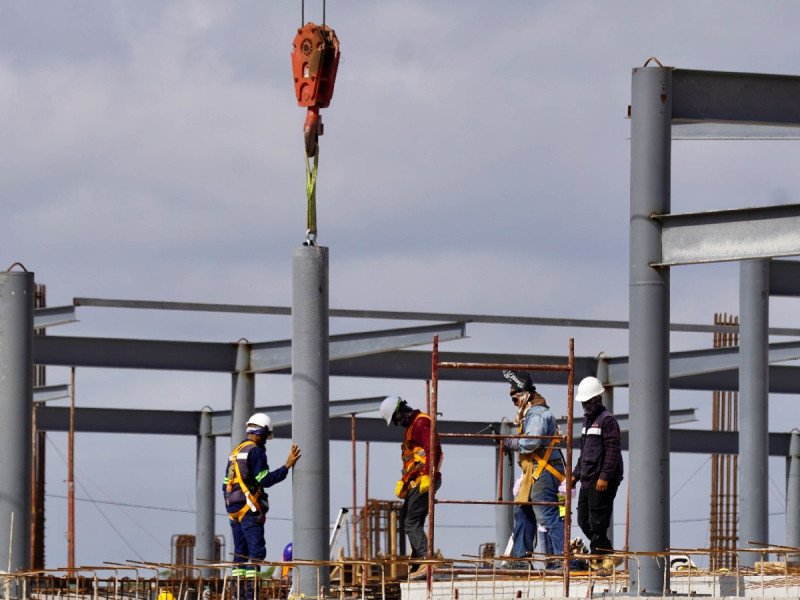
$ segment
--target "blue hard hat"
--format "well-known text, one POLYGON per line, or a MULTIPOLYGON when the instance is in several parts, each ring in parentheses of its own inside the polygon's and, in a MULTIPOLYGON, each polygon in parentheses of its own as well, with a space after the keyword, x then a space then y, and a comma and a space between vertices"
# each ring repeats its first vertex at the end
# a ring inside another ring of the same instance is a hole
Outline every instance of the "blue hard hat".
POLYGON ((291 561, 292 559, 292 544, 290 541, 285 547, 283 551, 283 561, 291 561))

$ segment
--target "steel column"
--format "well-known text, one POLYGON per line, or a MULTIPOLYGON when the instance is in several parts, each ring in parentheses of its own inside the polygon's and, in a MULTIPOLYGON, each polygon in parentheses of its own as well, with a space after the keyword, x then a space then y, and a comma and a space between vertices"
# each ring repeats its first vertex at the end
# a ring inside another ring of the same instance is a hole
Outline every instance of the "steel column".
MULTIPOLYGON (((293 441, 301 448, 302 456, 295 466, 292 478, 293 514, 293 559, 324 561, 329 557, 328 541, 330 516, 329 469, 329 409, 328 248, 310 245, 292 248, 292 421, 293 441)), ((307 566, 301 567, 293 593, 313 597, 319 596, 321 587, 329 588, 329 569, 307 566)))
MULTIPOLYGON (((661 260, 661 231, 651 216, 670 213, 670 203, 672 70, 667 68, 634 68, 632 76, 629 311, 630 391, 630 412, 631 418, 629 468, 631 551, 664 552, 669 546, 669 269, 649 266, 661 260)), ((665 578, 663 560, 644 558, 640 570, 630 573, 632 590, 642 594, 662 593, 669 588, 669 573, 665 578)))
POLYGON ((231 451, 246 437, 246 421, 255 411, 255 377, 250 371, 251 347, 249 343, 242 341, 238 344, 235 369, 232 378, 232 402, 231 425, 231 451))
POLYGON ((790 451, 787 459, 788 465, 786 503, 786 545, 793 548, 800 548, 800 432, 794 430, 791 436, 790 451))
POLYGON ((30 566, 31 493, 33 370, 33 332, 34 276, 33 272, 1 272, 0 277, 0 415, 0 481, 5 482, 0 502, 0 570, 13 572, 30 566))
MULTIPOLYGON (((514 453, 503 451, 502 438, 496 448, 496 487, 500 496, 497 500, 506 501, 513 500, 514 468, 514 453), (502 460, 502 467, 499 466, 502 460)), ((513 505, 504 505, 500 504, 495 506, 496 556, 504 554, 509 538, 512 532, 513 518, 513 505)), ((504 419, 500 424, 499 433, 503 435, 511 435, 511 424, 504 419)))
MULTIPOLYGON (((207 407, 201 411, 200 428, 197 439, 196 470, 196 528, 195 563, 201 565, 216 562, 215 549, 215 529, 214 525, 215 509, 215 497, 217 490, 215 483, 215 454, 216 440, 211 434, 211 410, 207 407)), ((213 569, 209 567, 201 567, 201 576, 207 579, 213 575, 213 569)))
MULTIPOLYGON (((768 373, 769 260, 755 260, 740 262, 740 358, 739 381, 739 460, 740 480, 746 483, 739 488, 740 510, 740 547, 755 548, 768 544, 768 502, 767 493, 769 488, 768 469, 768 373)), ((739 557, 740 565, 752 567, 759 558, 758 554, 753 552, 742 552, 739 557)))

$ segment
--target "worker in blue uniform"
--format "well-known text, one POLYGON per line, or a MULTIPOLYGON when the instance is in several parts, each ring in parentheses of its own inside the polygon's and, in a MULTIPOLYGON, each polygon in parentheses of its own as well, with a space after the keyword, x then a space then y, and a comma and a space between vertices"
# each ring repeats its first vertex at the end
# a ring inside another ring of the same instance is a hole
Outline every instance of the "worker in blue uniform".
POLYGON ((269 508, 268 497, 266 489, 284 480, 301 455, 299 447, 293 444, 285 464, 273 471, 269 469, 265 447, 267 440, 275 437, 269 416, 263 413, 256 413, 249 418, 246 425, 246 439, 236 446, 229 457, 223 483, 223 492, 231 526, 234 545, 234 561, 236 565, 231 574, 237 581, 237 597, 252 600, 254 595, 254 582, 259 570, 257 563, 266 557, 264 530, 265 516, 269 508))

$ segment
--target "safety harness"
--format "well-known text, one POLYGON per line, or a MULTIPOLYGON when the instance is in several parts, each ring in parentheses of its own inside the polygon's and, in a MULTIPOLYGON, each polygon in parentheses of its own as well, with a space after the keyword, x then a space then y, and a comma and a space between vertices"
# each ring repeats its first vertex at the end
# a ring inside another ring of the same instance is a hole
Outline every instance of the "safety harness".
MULTIPOLYGON (((523 475, 519 491, 515 499, 518 502, 527 502, 530 496, 530 492, 534 481, 538 480, 542 473, 545 469, 549 472, 561 483, 565 479, 565 475, 553 467, 549 462, 552 452, 560 439, 554 437, 548 445, 544 453, 540 453, 540 448, 530 453, 520 453, 519 458, 519 463, 522 469, 523 475)), ((523 434, 523 427, 520 423, 519 434, 523 434)))
POLYGON ((410 487, 415 487, 415 483, 411 480, 416 478, 425 467, 427 463, 427 455, 424 448, 415 444, 411 438, 412 429, 417 419, 422 418, 430 419, 429 416, 423 413, 419 413, 408 427, 406 431, 402 448, 402 459, 403 463, 402 476, 398 484, 396 491, 396 495, 400 498, 405 498, 410 487))
MULTIPOLYGON (((247 485, 242 477, 238 462, 238 458, 240 453, 250 446, 257 445, 251 440, 245 440, 234 449, 229 457, 229 467, 226 479, 226 505, 229 501, 230 495, 234 488, 234 486, 238 484, 245 498, 246 504, 236 512, 228 513, 230 519, 235 521, 240 522, 245 514, 250 511, 257 512, 262 515, 262 510, 259 501, 262 491, 259 485, 254 494, 247 485)), ((249 448, 245 455, 249 454, 249 448)))

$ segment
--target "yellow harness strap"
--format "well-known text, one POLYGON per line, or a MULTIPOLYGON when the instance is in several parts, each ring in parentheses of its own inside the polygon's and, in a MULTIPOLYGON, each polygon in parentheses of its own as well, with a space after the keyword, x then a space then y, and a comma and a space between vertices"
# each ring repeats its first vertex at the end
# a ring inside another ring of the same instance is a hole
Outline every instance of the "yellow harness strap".
POLYGON ((228 483, 228 492, 232 491, 233 484, 238 484, 245 497, 246 503, 241 509, 234 513, 229 513, 229 519, 240 522, 244 515, 251 510, 261 513, 261 508, 258 502, 258 499, 261 493, 261 489, 258 490, 255 495, 252 494, 242 478, 238 464, 238 453, 248 445, 256 445, 252 440, 246 440, 234 449, 230 457, 231 463, 234 469, 234 477, 233 481, 228 483))
POLYGON ((544 469, 546 469, 558 479, 559 483, 565 479, 565 474, 561 473, 557 470, 549 463, 549 459, 552 453, 552 451, 558 440, 554 438, 548 446, 544 456, 540 458, 534 451, 533 455, 537 461, 537 467, 532 476, 534 480, 538 479, 544 469))

